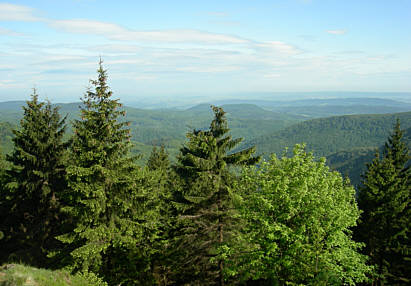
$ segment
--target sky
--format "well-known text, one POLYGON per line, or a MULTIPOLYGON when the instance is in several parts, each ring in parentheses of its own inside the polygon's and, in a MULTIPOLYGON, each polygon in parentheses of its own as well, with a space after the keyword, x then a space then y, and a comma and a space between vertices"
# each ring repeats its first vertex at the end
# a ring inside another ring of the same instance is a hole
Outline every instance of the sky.
POLYGON ((32 0, 0 2, 0 101, 27 99, 35 87, 41 96, 55 102, 78 101, 89 87, 89 80, 95 78, 100 56, 108 73, 110 86, 117 97, 125 101, 136 101, 151 98, 179 98, 191 96, 217 97, 235 93, 345 91, 411 92, 411 1, 407 0, 226 0, 188 1, 170 0, 131 1, 75 0, 32 0))

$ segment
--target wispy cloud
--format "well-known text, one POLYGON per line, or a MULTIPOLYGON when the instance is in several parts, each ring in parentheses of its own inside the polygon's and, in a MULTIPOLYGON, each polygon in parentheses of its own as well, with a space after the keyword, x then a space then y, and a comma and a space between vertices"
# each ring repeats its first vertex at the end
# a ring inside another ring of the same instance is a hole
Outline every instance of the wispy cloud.
POLYGON ((289 55, 294 55, 302 53, 302 51, 301 50, 294 46, 281 41, 265 41, 267 42, 257 43, 256 45, 257 47, 274 51, 278 53, 289 55))
POLYGON ((229 14, 225 12, 221 12, 211 11, 212 12, 207 12, 208 15, 218 17, 227 17, 228 15, 229 14))
POLYGON ((239 37, 228 35, 203 31, 187 29, 171 30, 161 30, 141 31, 126 29, 116 24, 104 22, 87 20, 85 19, 73 19, 71 20, 62 20, 50 21, 49 24, 56 29, 71 33, 88 34, 100 35, 112 40, 147 42, 151 43, 156 42, 181 43, 186 42, 206 44, 243 44, 249 41, 239 37))
MULTIPOLYGON (((248 40, 235 36, 218 33, 189 29, 167 30, 159 30, 143 31, 128 29, 113 23, 83 19, 56 20, 52 19, 42 18, 35 16, 34 9, 27 6, 17 5, 5 3, 0 3, 0 21, 21 21, 26 22, 39 21, 47 23, 51 27, 57 30, 71 33, 97 35, 105 37, 111 40, 130 41, 154 43, 188 43, 211 44, 243 44, 248 42, 248 40)), ((209 12, 215 16, 223 17, 227 15, 225 12, 209 12)), ((11 31, 5 30, 0 30, 1 34, 7 34, 12 35, 11 31)))
POLYGON ((36 16, 35 17, 35 12, 32 8, 25 6, 6 3, 0 3, 0 21, 24 21, 28 22, 35 21, 39 21, 42 19, 36 16))
MULTIPOLYGON (((184 29, 174 29, 143 30, 117 22, 107 22, 88 19, 55 19, 29 7, 10 4, 0 4, 0 21, 20 21, 31 27, 33 21, 42 22, 38 26, 47 33, 36 33, 31 36, 11 41, 7 38, 1 45, 0 58, 1 86, 3 90, 13 90, 9 87, 20 87, 28 89, 34 84, 40 87, 63 86, 69 80, 73 83, 70 90, 66 89, 60 95, 63 99, 64 94, 81 94, 88 82, 87 79, 94 76, 98 56, 102 55, 111 78, 119 93, 132 94, 149 91, 167 93, 173 88, 177 91, 184 90, 207 90, 211 91, 248 89, 253 88, 260 89, 298 89, 322 87, 324 81, 330 86, 343 86, 342 78, 354 78, 358 75, 365 77, 373 73, 384 71, 391 73, 400 72, 409 66, 409 62, 369 53, 366 48, 364 52, 354 51, 355 47, 341 47, 342 51, 328 50, 324 52, 315 50, 316 45, 322 44, 323 37, 316 38, 308 34, 298 36, 304 40, 293 39, 293 43, 276 36, 275 32, 265 36, 242 37, 242 29, 224 29, 211 25, 205 26, 206 30, 184 29), (49 41, 46 34, 50 31, 58 36, 49 41), (237 34, 218 33, 225 30, 238 31, 237 34), (88 41, 84 41, 84 37, 76 38, 76 35, 87 35, 88 41), (128 81, 138 81, 138 84, 129 85, 128 81)), ((223 12, 200 12, 206 21, 212 19, 207 23, 232 24, 228 15, 223 12)), ((14 25, 19 28, 6 29, 14 26, 0 28, 0 35, 18 36, 22 30, 27 36, 33 29, 22 29, 23 25, 14 25)), ((337 36, 325 37, 329 39, 348 33, 343 29, 324 30, 322 32, 337 36)))
POLYGON ((16 32, 12 30, 7 29, 0 27, 0 35, 13 36, 21 36, 24 34, 16 32))
POLYGON ((188 72, 193 73, 191 72, 198 73, 218 73, 231 72, 241 70, 241 67, 235 66, 206 66, 208 67, 200 66, 188 66, 184 67, 176 68, 177 71, 188 72))
POLYGON ((241 24, 241 22, 237 21, 210 21, 210 23, 219 25, 224 26, 232 27, 236 26, 240 26, 241 24))
POLYGON ((329 34, 338 35, 343 35, 347 33, 347 31, 345 30, 339 29, 341 30, 329 30, 325 31, 329 34))

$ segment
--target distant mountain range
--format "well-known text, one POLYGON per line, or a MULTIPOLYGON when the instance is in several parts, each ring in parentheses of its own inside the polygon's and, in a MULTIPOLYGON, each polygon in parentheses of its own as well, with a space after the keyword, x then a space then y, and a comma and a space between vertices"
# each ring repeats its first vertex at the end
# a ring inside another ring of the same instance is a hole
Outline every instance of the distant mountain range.
MULTIPOLYGON (((212 119, 213 114, 209 104, 203 104, 184 110, 167 109, 155 110, 139 109, 131 107, 124 107, 126 112, 126 116, 125 120, 130 121, 131 125, 132 139, 136 144, 136 150, 145 154, 150 150, 152 145, 165 144, 174 155, 185 139, 185 134, 192 129, 203 129, 208 127, 212 119)), ((231 130, 234 137, 254 138, 263 134, 269 134, 303 120, 303 117, 295 115, 290 115, 266 110, 254 105, 224 105, 223 107, 227 113, 231 130)), ((21 101, 19 102, 6 102, 0 103, 0 122, 11 122, 17 125, 23 114, 22 107, 26 103, 21 101)), ((60 114, 63 116, 68 116, 68 121, 79 118, 79 107, 82 103, 69 103, 65 104, 57 104, 60 108, 60 114)), ((4 151, 9 151, 5 147, 4 151)))
MULTIPOLYGON (((407 141, 411 149, 411 108, 408 104, 391 99, 369 98, 347 98, 343 99, 319 99, 301 100, 286 102, 265 102, 246 101, 249 103, 220 104, 227 113, 229 127, 234 138, 241 137, 245 139, 239 149, 256 145, 258 153, 267 156, 273 152, 280 156, 287 146, 290 151, 295 144, 305 142, 308 151, 313 151, 316 156, 326 156, 330 167, 349 176, 354 184, 358 185, 361 173, 365 170, 365 163, 370 162, 376 149, 383 145, 393 128, 396 118, 400 119, 402 128, 407 130, 407 141), (356 113, 354 112, 367 113, 367 111, 381 114, 362 114, 314 118, 323 114, 356 113), (393 109, 396 113, 383 113, 393 109), (408 110, 408 112, 396 112, 398 110, 408 110)), ((148 157, 153 145, 165 144, 173 160, 186 139, 185 134, 192 129, 207 129, 213 116, 209 104, 200 104, 184 110, 170 109, 147 110, 130 107, 124 107, 127 113, 125 120, 129 121, 134 145, 134 152, 143 154, 142 163, 148 157)), ((10 152, 12 147, 11 139, 13 135, 11 129, 17 126, 22 115, 23 100, 11 102, 0 102, 0 148, 3 152, 10 152)), ((58 104, 61 115, 68 116, 68 122, 78 117, 80 103, 58 104)))
MULTIPOLYGON (((135 100, 129 99, 123 102, 128 106, 139 108, 157 109, 164 108, 171 108, 186 109, 204 102, 218 105, 227 104, 248 103, 257 105, 261 107, 265 107, 266 103, 278 102, 297 101, 308 99, 322 99, 371 98, 392 99, 390 100, 402 101, 411 104, 411 92, 358 92, 354 91, 350 92, 322 91, 324 92, 248 92, 228 94, 205 95, 197 94, 196 95, 178 94, 174 95, 139 98, 135 100)), ((128 98, 133 98, 129 96, 128 98)))
POLYGON ((305 119, 326 117, 339 115, 362 114, 378 114, 393 113, 411 111, 411 103, 403 102, 396 100, 380 98, 330 98, 328 99, 308 99, 284 101, 254 100, 219 101, 218 104, 253 104, 268 110, 280 113, 304 117, 305 119))

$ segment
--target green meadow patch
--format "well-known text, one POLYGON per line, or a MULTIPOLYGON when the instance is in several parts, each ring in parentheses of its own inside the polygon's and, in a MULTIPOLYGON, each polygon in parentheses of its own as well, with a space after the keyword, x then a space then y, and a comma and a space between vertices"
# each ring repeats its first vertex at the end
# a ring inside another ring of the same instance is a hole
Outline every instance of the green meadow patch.
POLYGON ((97 284, 82 276, 78 275, 70 275, 68 272, 59 270, 54 271, 42 269, 38 269, 33 267, 25 266, 17 264, 7 264, 0 267, 0 286, 87 286, 98 285, 97 284))

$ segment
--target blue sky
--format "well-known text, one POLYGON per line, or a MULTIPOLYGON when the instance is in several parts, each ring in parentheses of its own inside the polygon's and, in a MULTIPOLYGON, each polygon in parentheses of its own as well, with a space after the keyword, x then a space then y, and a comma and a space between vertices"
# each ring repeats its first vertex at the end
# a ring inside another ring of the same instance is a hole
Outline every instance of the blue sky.
POLYGON ((192 1, 164 1, 37 0, 0 2, 0 101, 26 99, 35 86, 42 97, 57 102, 78 100, 84 93, 88 85, 88 80, 95 77, 98 59, 101 55, 110 77, 110 84, 116 96, 126 101, 137 101, 147 97, 165 98, 192 96, 220 96, 242 92, 370 91, 383 92, 411 92, 411 1, 407 0, 282 0, 260 1, 256 0, 192 1))

